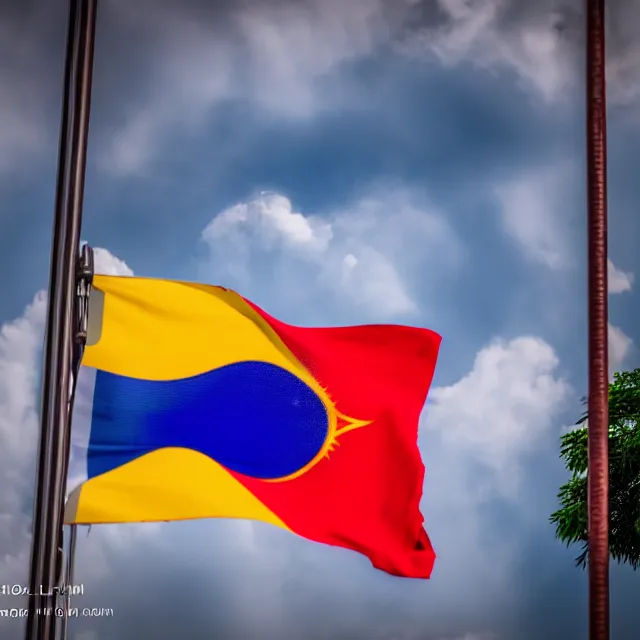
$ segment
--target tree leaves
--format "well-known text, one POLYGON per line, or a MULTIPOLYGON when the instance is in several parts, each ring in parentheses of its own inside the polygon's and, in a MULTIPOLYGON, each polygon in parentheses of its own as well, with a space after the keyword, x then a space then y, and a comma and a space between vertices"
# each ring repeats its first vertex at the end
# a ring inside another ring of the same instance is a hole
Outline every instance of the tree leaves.
MULTIPOLYGON (((629 372, 617 373, 609 387, 609 489, 610 521, 609 544, 611 556, 616 561, 630 564, 636 570, 640 565, 640 368, 629 372)), ((588 412, 577 421, 578 428, 562 436, 561 440, 560 455, 571 475, 570 480, 560 488, 558 495, 560 509, 551 515, 550 520, 556 527, 556 537, 568 545, 582 542, 581 553, 576 559, 576 564, 585 568, 588 556, 587 542, 588 538, 587 482, 588 460, 588 412)))

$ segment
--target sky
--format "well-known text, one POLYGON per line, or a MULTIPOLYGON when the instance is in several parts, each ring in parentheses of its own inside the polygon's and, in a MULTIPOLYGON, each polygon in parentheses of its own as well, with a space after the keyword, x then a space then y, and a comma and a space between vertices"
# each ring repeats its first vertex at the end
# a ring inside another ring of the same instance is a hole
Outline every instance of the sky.
MULTIPOLYGON (((389 322, 428 327, 444 336, 433 387, 420 423, 419 444, 426 468, 422 512, 438 558, 430 581, 388 577, 354 552, 316 544, 260 523, 224 521, 98 526, 79 534, 75 581, 84 585, 83 605, 114 609, 112 618, 71 621, 72 640, 163 638, 242 640, 518 640, 586 637, 587 574, 573 565, 579 550, 557 542, 547 516, 557 507, 557 489, 568 477, 558 456, 559 437, 580 417, 587 386, 584 88, 584 18, 580 2, 505 0, 101 0, 99 9, 92 110, 82 236, 94 247, 100 272, 202 281, 234 288, 285 322, 304 325, 338 325, 389 322)), ((61 0, 5 2, 0 3, 0 354, 0 562, 3 584, 26 584, 38 429, 38 407, 67 12, 61 0)), ((637 160, 640 146, 640 0, 608 2, 610 371, 640 367, 640 306, 635 275, 640 272, 637 160)), ((626 567, 611 564, 611 628, 615 640, 638 638, 640 578, 626 567)), ((22 621, 0 619, 2 638, 22 638, 22 621)))

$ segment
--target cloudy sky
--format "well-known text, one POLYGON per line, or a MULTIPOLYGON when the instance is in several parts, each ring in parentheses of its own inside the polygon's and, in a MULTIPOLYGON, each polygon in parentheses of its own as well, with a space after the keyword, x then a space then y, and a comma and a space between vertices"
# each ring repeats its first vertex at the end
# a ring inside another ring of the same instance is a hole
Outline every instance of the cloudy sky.
MULTIPOLYGON (((310 325, 391 322, 429 326, 445 338, 430 399, 422 418, 419 443, 427 469, 422 509, 438 557, 431 581, 410 581, 386 576, 357 554, 308 542, 265 525, 220 521, 82 529, 77 553, 77 581, 85 586, 84 604, 114 609, 113 618, 71 622, 75 640, 158 638, 261 640, 549 640, 586 637, 586 574, 572 565, 577 550, 562 547, 547 521, 566 473, 558 457, 558 438, 581 413, 580 399, 586 391, 586 321, 583 36, 582 2, 490 0, 100 0, 83 238, 96 247, 102 272, 197 280, 233 287, 285 321, 310 325)), ((62 0, 3 0, 0 11, 0 459, 0 566, 3 584, 26 582, 37 429, 39 371, 53 204, 66 11, 62 0)), ((610 346, 612 370, 640 366, 640 306, 634 274, 640 273, 637 161, 640 148, 640 0, 610 0, 609 7, 610 346)), ((618 640, 638 638, 640 576, 612 565, 612 636, 618 640)), ((0 618, 2 638, 22 638, 21 625, 0 618)))

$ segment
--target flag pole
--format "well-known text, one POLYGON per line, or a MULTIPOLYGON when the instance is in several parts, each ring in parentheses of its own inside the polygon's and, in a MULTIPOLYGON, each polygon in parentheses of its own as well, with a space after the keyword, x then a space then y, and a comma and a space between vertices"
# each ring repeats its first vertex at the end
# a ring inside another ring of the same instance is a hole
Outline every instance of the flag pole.
POLYGON ((80 237, 90 102, 97 0, 70 0, 55 204, 42 388, 41 425, 35 496, 26 636, 27 640, 54 640, 57 626, 55 612, 58 586, 62 568, 62 531, 66 461, 69 424, 69 396, 74 345, 75 310, 78 256, 80 237))
POLYGON ((61 620, 60 640, 67 640, 68 636, 68 627, 69 613, 71 609, 71 589, 74 583, 74 576, 75 554, 77 534, 77 525, 71 523, 68 527, 69 537, 67 551, 66 564, 64 574, 64 585, 66 588, 63 598, 63 603, 64 614, 61 620))
POLYGON ((609 486, 608 439, 609 430, 608 407, 608 293, 607 270, 607 194, 606 129, 605 48, 605 0, 587 0, 586 88, 587 137, 588 241, 588 346, 589 367, 588 380, 588 474, 589 640, 609 640, 609 513, 608 492, 609 486))

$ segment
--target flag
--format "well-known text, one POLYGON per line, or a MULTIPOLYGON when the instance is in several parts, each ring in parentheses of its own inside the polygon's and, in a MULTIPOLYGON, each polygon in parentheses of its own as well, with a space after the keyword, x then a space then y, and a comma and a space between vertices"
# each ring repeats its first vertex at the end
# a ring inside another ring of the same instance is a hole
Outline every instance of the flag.
POLYGON ((441 337, 430 330, 394 325, 377 325, 331 328, 302 328, 280 322, 235 292, 219 287, 174 281, 127 277, 95 276, 90 299, 88 340, 79 374, 74 408, 65 522, 79 524, 167 521, 213 517, 251 519, 270 523, 311 540, 357 551, 367 555, 375 567, 397 576, 429 578, 435 558, 420 511, 424 471, 417 444, 419 418, 432 379, 441 337))

